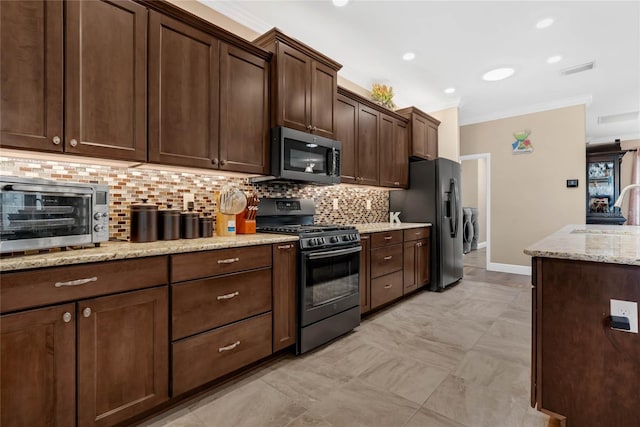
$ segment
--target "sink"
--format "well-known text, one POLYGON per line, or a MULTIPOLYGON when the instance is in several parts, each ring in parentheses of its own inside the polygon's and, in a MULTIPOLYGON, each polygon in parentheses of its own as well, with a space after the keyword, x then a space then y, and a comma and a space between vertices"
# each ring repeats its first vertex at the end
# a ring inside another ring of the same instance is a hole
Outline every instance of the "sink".
POLYGON ((640 234, 640 230, 630 229, 575 229, 571 231, 571 233, 584 234, 591 234, 612 235, 636 235, 640 234))

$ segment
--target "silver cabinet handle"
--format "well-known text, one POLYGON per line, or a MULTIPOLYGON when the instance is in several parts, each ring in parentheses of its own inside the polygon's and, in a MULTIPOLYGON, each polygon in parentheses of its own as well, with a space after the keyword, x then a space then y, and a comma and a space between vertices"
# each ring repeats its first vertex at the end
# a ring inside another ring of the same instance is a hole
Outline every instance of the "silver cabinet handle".
POLYGON ((69 312, 65 312, 62 318, 65 323, 69 323, 71 321, 72 317, 71 313, 69 312))
POLYGON ((72 139, 70 140, 70 144, 72 147, 76 147, 78 143, 76 139, 72 139))
POLYGON ((383 238, 386 240, 390 240, 394 237, 392 236, 387 236, 383 238))
POLYGON ((220 161, 220 165, 223 166, 226 164, 226 160, 222 159, 220 161))
POLYGON ((237 291, 235 292, 223 295, 217 296, 217 300, 225 300, 233 298, 239 295, 239 291, 237 291))
POLYGON ((237 258, 233 258, 218 260, 217 263, 220 264, 229 264, 240 261, 239 260, 239 258, 235 257, 237 258))
POLYGON ((386 256, 382 259, 387 260, 393 259, 392 258, 392 256, 386 256))
POLYGON ((308 125, 307 128, 307 130, 311 131, 312 130, 312 126, 310 125, 308 125))
POLYGON ((218 350, 220 353, 226 351, 232 350, 236 348, 236 347, 240 345, 240 341, 236 341, 236 342, 227 346, 221 347, 218 350))
POLYGON ((420 243, 419 241, 416 245, 417 247, 421 247, 422 245, 421 241, 420 243))
POLYGON ((219 159, 216 158, 212 159, 212 163, 213 165, 217 165, 218 164, 218 160, 219 159))
POLYGON ((315 126, 314 125, 312 129, 314 132, 317 131, 317 127, 315 126))
POLYGON ((52 140, 53 144, 55 145, 59 145, 61 142, 61 138, 58 136, 54 136, 52 140))
POLYGON ((87 318, 91 316, 92 310, 88 307, 87 307, 82 311, 83 317, 87 318))
POLYGON ((292 247, 292 245, 288 244, 290 245, 280 245, 276 248, 281 249, 288 249, 292 247))
POLYGON ((400 184, 397 180, 396 182, 395 180, 394 185, 398 186, 400 184))
POLYGON ((393 285, 391 284, 387 284, 389 285, 385 285, 384 288, 384 289, 388 289, 392 288, 393 285))
POLYGON ((94 282, 98 280, 98 278, 94 276, 94 277, 82 279, 73 280, 65 282, 57 282, 53 285, 57 288, 65 286, 77 286, 92 282, 94 282))

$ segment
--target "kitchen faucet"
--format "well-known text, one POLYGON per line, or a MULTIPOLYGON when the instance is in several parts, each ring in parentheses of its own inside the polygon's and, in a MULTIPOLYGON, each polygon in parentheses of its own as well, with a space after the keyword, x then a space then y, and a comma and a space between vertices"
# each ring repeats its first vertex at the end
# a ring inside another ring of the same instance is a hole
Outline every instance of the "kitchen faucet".
POLYGON ((640 187, 640 184, 631 184, 624 187, 614 205, 614 207, 621 208, 624 196, 627 191, 635 187, 640 187))

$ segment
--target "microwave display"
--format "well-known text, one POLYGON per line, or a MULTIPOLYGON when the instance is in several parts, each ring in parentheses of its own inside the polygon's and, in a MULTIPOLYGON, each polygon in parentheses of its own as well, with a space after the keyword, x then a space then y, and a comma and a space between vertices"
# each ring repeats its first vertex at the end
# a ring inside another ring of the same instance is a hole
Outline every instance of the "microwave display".
POLYGON ((328 175, 327 160, 330 153, 331 149, 326 147, 322 147, 312 143, 307 143, 285 138, 285 150, 284 169, 292 171, 328 175))

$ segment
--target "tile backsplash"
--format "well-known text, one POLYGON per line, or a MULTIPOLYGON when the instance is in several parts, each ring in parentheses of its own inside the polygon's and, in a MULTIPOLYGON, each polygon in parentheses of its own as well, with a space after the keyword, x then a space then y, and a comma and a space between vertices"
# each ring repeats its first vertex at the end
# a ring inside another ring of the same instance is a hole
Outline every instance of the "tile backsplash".
POLYGON ((110 238, 129 240, 129 204, 140 202, 142 198, 159 205, 161 209, 170 204, 175 208, 182 210, 184 193, 193 193, 195 197, 195 211, 214 214, 216 210, 214 193, 229 185, 247 192, 255 191, 259 197, 293 197, 314 199, 316 207, 315 223, 353 224, 388 221, 388 190, 382 188, 349 186, 345 185, 323 186, 282 183, 250 184, 245 176, 222 176, 213 171, 201 171, 194 169, 182 169, 164 168, 160 165, 146 165, 142 168, 86 162, 75 162, 72 156, 67 160, 52 160, 16 157, 3 154, 0 158, 0 174, 79 182, 91 182, 109 185, 110 191, 110 238), (338 210, 333 209, 333 199, 338 199, 338 210), (366 209, 366 200, 371 200, 371 210, 366 209))

